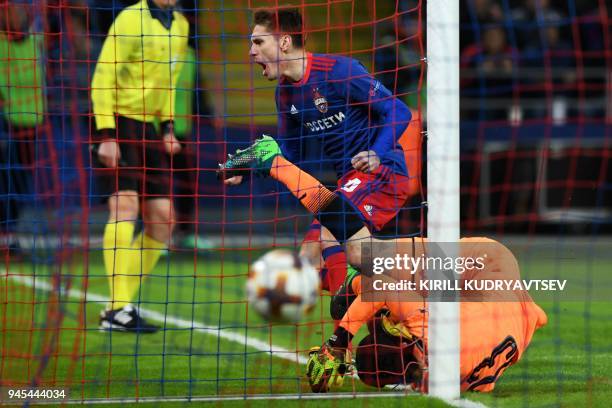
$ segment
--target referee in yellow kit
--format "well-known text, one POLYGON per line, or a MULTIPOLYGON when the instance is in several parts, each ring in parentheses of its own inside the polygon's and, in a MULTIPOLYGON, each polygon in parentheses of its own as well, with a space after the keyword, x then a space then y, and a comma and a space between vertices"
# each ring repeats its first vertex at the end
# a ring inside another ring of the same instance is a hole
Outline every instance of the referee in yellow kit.
POLYGON ((104 194, 108 194, 109 216, 103 235, 104 262, 110 285, 111 301, 100 317, 100 329, 145 333, 154 333, 159 327, 146 322, 133 305, 142 280, 154 267, 170 240, 174 224, 171 194, 171 179, 170 164, 171 156, 179 151, 181 147, 173 132, 175 89, 188 43, 189 27, 186 18, 174 9, 178 0, 143 0, 120 11, 110 28, 98 59, 92 82, 91 91, 96 130, 92 140, 97 179, 104 194), (141 210, 144 226, 142 233, 134 237, 135 223, 141 210), (158 131, 156 122, 160 123, 158 131))

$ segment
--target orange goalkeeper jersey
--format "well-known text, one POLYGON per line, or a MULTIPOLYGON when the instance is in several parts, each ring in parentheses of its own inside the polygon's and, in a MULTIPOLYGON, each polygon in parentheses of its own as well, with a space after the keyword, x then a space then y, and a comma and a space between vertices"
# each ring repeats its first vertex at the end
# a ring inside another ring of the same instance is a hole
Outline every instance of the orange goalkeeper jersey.
POLYGON ((484 392, 492 391, 496 381, 505 370, 519 360, 527 348, 536 330, 546 324, 547 318, 543 310, 531 300, 520 302, 480 302, 462 303, 460 311, 461 319, 460 333, 461 338, 460 373, 462 390, 474 390, 484 392))
POLYGON ((404 154, 408 173, 410 180, 410 195, 417 195, 420 191, 420 183, 422 167, 422 125, 420 113, 411 110, 412 114, 412 117, 410 122, 403 134, 399 138, 398 142, 402 147, 404 154))
MULTIPOLYGON (((526 292, 517 292, 515 301, 509 301, 506 296, 505 301, 460 302, 460 364, 461 390, 492 391, 496 381, 507 368, 518 361, 528 346, 536 330, 546 324, 547 318, 543 310, 536 304, 526 292)), ((340 324, 353 334, 381 308, 386 308, 391 312, 390 319, 396 322, 402 322, 405 328, 414 336, 421 338, 427 345, 428 329, 427 302, 400 302, 396 301, 364 302, 359 295, 349 309, 340 324)), ((486 238, 462 238, 461 255, 465 257, 482 254, 481 244, 486 244, 487 259, 484 270, 470 274, 471 279, 494 274, 501 279, 520 279, 520 273, 517 261, 509 249, 501 244, 486 238)), ((352 286, 357 293, 361 293, 360 285, 352 286)))
MULTIPOLYGON (((469 302, 461 303, 460 313, 461 319, 461 358, 460 369, 462 390, 474 390, 485 392, 493 390, 496 381, 506 368, 518 361, 527 348, 536 330, 547 323, 547 317, 543 310, 534 302, 526 291, 512 293, 516 300, 507 300, 508 293, 504 294, 504 301, 469 302)), ((460 242, 473 244, 465 250, 475 256, 482 253, 481 244, 486 244, 488 257, 484 272, 473 274, 474 278, 520 279, 520 271, 516 259, 509 249, 497 242, 483 238, 464 238, 460 242)))

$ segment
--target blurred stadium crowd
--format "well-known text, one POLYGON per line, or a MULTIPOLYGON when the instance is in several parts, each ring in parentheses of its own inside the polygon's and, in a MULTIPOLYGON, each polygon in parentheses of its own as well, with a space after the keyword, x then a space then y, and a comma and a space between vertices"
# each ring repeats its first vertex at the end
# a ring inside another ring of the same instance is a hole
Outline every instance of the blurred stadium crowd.
MULTIPOLYGON (((568 117, 602 118, 609 114, 610 51, 611 41, 608 7, 604 1, 572 0, 461 0, 461 51, 462 119, 483 120, 550 118, 558 121, 568 117)), ((45 32, 47 93, 50 113, 65 111, 72 105, 87 111, 89 79, 102 41, 117 12, 134 0, 48 0, 44 6, 28 0, 3 0, 3 4, 12 3, 22 4, 26 18, 11 28, 14 33, 45 32), (79 80, 77 85, 65 81, 79 80)), ((405 42, 406 46, 392 47, 393 43, 415 35, 418 29, 417 12, 411 12, 420 6, 416 0, 399 1, 400 24, 384 23, 378 28, 374 70, 388 87, 397 93, 408 95, 418 79, 419 71, 408 68, 422 55, 412 42, 405 42)), ((207 46, 197 35, 197 0, 182 0, 180 4, 192 27, 190 45, 194 48, 207 46)), ((204 95, 200 105, 205 105, 198 114, 211 113, 204 95)), ((198 87, 199 93, 205 94, 205 87, 198 87)), ((416 107, 416 101, 410 100, 412 106, 416 107)))
MULTIPOLYGON (((462 0, 460 8, 461 90, 461 117, 463 121, 508 120, 517 123, 531 119, 550 120, 560 125, 570 118, 602 118, 611 116, 611 45, 610 6, 603 1, 573 0, 462 0)), ((415 1, 400 2, 401 23, 396 34, 394 24, 388 24, 379 30, 376 58, 376 71, 384 72, 381 76, 384 83, 393 90, 396 67, 408 67, 420 57, 419 50, 412 47, 401 47, 397 55, 393 47, 384 47, 399 39, 416 35, 418 28, 417 13, 409 12, 419 6, 415 1)), ((398 93, 409 93, 418 77, 414 70, 399 68, 397 81, 398 93)))

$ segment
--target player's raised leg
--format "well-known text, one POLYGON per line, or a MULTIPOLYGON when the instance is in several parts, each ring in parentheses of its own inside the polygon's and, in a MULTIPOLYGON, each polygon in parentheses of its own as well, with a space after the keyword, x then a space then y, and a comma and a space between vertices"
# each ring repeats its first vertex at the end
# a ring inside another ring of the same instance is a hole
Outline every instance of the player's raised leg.
MULTIPOLYGON (((336 294, 344 282, 347 275, 347 267, 352 277, 357 272, 347 265, 344 249, 340 244, 355 239, 361 240, 369 236, 369 231, 364 226, 364 221, 361 217, 343 197, 325 187, 319 180, 301 169, 282 156, 277 144, 270 136, 264 136, 247 149, 239 150, 224 163, 220 164, 219 175, 225 179, 225 183, 230 185, 241 182, 242 174, 252 169, 262 176, 269 176, 284 184, 295 197, 303 204, 305 208, 316 216, 318 220, 316 224, 321 227, 321 233, 316 228, 314 232, 320 237, 320 241, 323 245, 322 252, 327 264, 327 271, 324 271, 322 283, 330 292, 336 294)), ((310 256, 315 259, 314 265, 318 264, 319 242, 309 244, 315 248, 303 247, 302 251, 311 251, 310 256)))
POLYGON ((316 216, 320 223, 330 231, 334 238, 343 243, 363 228, 364 221, 343 197, 333 192, 326 187, 317 179, 282 156, 277 144, 270 136, 263 136, 247 149, 239 150, 224 163, 219 165, 219 175, 227 185, 233 185, 241 183, 244 173, 252 170, 264 177, 269 176, 285 185, 307 210, 316 216))

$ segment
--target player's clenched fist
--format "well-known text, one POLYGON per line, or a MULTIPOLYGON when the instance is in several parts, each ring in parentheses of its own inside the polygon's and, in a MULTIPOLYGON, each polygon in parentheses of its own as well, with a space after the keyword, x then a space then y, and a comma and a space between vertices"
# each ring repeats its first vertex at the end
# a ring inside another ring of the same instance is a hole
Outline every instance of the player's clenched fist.
POLYGON ((173 155, 179 153, 182 148, 181 144, 180 143, 173 133, 167 133, 163 136, 163 140, 166 152, 171 155, 173 155))
POLYGON ((356 171, 360 171, 365 173, 369 173, 375 171, 380 165, 380 159, 375 151, 370 150, 368 151, 363 151, 358 153, 351 159, 351 163, 356 171))
POLYGON ((174 122, 170 120, 169 121, 165 121, 160 124, 161 132, 165 150, 169 155, 173 155, 179 153, 182 148, 181 144, 175 136, 174 131, 174 122))
POLYGON ((97 150, 98 154, 98 158, 101 163, 106 167, 111 168, 117 167, 118 162, 121 158, 121 154, 118 143, 114 140, 104 140, 99 146, 97 150))

